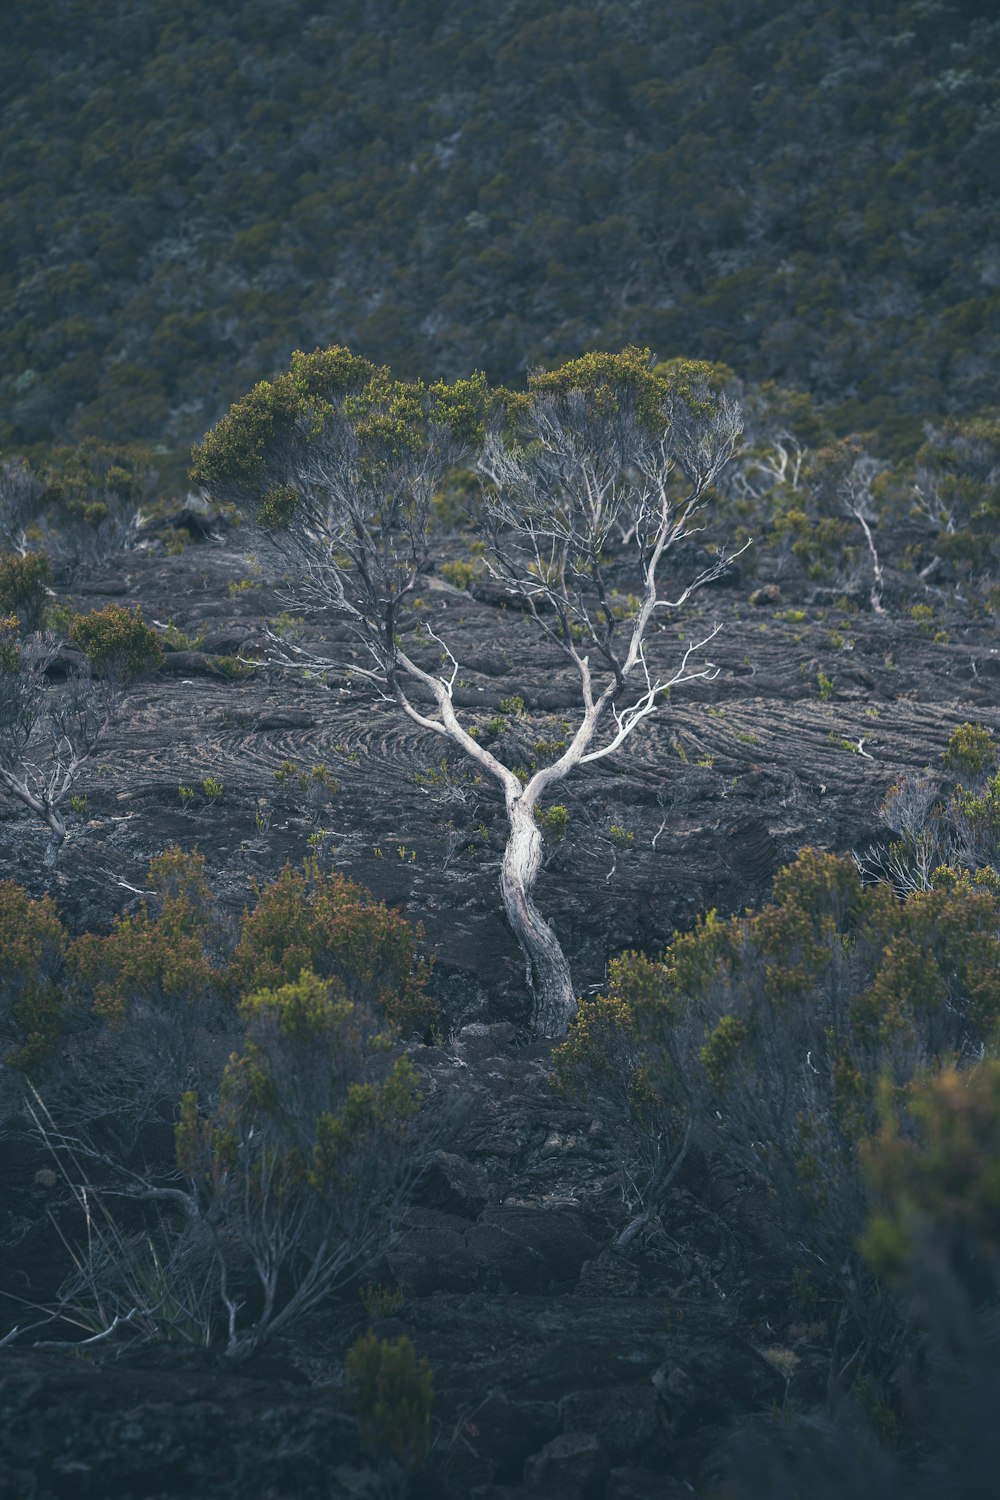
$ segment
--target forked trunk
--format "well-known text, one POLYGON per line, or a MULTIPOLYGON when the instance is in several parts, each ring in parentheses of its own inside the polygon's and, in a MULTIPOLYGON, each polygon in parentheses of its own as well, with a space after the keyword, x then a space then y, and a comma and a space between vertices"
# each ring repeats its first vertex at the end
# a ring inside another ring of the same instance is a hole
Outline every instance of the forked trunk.
POLYGON ((541 864, 542 837, 534 817, 534 809, 519 798, 508 800, 507 809, 510 831, 501 866, 501 892, 507 918, 525 958, 528 981, 534 1000, 533 1024, 535 1035, 547 1037, 564 1036, 577 1006, 568 962, 554 931, 535 906, 532 893, 541 864))

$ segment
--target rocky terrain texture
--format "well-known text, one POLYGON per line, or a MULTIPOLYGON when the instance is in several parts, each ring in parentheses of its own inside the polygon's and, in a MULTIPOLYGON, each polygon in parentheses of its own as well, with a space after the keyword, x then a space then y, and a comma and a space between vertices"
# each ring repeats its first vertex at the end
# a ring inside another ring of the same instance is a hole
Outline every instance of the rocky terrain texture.
MULTIPOLYGON (((367 1464, 343 1396, 343 1353, 369 1322, 356 1296, 332 1306, 235 1370, 214 1353, 173 1346, 77 1349, 17 1342, 0 1351, 0 1495, 35 1500, 51 1497, 332 1497, 405 1495, 614 1500, 730 1494, 739 1437, 822 1402, 827 1367, 824 1325, 793 1312, 779 1283, 780 1236, 757 1189, 695 1148, 671 1190, 667 1209, 622 1252, 612 1246, 630 1211, 612 1140, 583 1102, 566 1102, 550 1084, 550 1043, 527 1041, 523 964, 502 919, 496 888, 503 825, 500 797, 358 684, 293 674, 266 663, 264 621, 281 612, 279 563, 263 555, 250 567, 236 534, 209 533, 172 555, 156 540, 69 595, 77 608, 139 602, 148 622, 174 626, 162 671, 132 689, 120 721, 79 788, 88 801, 55 868, 44 866, 45 833, 10 803, 0 804, 2 875, 53 896, 73 930, 102 930, 140 900, 148 857, 174 843, 204 853, 213 885, 235 914, 323 827, 336 866, 420 923, 445 1021, 434 1045, 410 1044, 427 1092, 462 1102, 454 1131, 426 1176, 377 1281, 404 1288, 400 1306, 374 1324, 382 1337, 405 1332, 435 1370, 434 1443, 425 1470, 408 1480, 392 1463, 367 1464), (274 778, 285 762, 328 766, 340 789, 318 815, 274 778)), ((807 843, 843 852, 878 837, 878 803, 897 774, 935 766, 954 726, 969 719, 999 728, 1000 651, 989 621, 939 600, 939 639, 907 616, 914 580, 891 576, 881 615, 762 556, 756 576, 734 574, 652 639, 651 662, 674 660, 681 643, 722 625, 707 649, 718 675, 683 689, 616 759, 559 788, 569 816, 537 895, 570 957, 580 992, 601 987, 607 959, 628 946, 655 951, 708 907, 727 914, 766 900, 775 871, 807 843)), ((456 699, 483 727, 501 717, 505 751, 525 758, 574 714, 573 684, 501 592, 484 578, 459 591, 439 573, 431 580, 436 626, 460 662, 456 699)), ((44 1304, 68 1267, 48 1215, 61 1213, 61 1188, 40 1143, 15 1132, 4 1141, 1 1288, 44 1304)), ((307 624, 307 639, 335 644, 335 627, 307 624)), ((469 554, 461 539, 441 542, 441 562, 469 554)))

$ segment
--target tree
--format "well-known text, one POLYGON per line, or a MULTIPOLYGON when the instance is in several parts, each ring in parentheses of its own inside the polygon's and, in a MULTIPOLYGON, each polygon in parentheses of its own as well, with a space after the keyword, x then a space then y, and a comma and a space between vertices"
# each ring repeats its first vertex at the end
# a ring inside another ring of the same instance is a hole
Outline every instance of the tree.
POLYGON ((710 367, 681 361, 656 374, 647 350, 587 355, 554 372, 531 375, 526 395, 491 389, 479 375, 449 386, 402 383, 342 347, 293 356, 290 371, 258 386, 232 408, 196 450, 193 476, 218 498, 235 504, 281 548, 293 569, 292 607, 330 613, 347 621, 363 653, 337 662, 296 649, 299 665, 350 667, 421 727, 457 747, 498 785, 504 798, 509 831, 500 874, 506 916, 524 954, 538 1033, 561 1036, 576 1008, 570 969, 560 943, 532 900, 544 842, 536 816, 542 796, 576 770, 617 752, 678 684, 713 675, 716 668, 694 660, 718 629, 690 645, 667 673, 650 669, 645 641, 660 611, 680 609, 697 587, 719 576, 731 560, 721 548, 671 598, 663 595, 659 574, 665 554, 700 529, 713 482, 733 453, 740 435, 740 412, 728 397, 713 390, 710 367), (577 727, 555 759, 523 780, 458 719, 453 697, 459 659, 421 617, 416 584, 431 568, 427 523, 434 491, 459 462, 478 468, 482 483, 476 518, 491 572, 526 609, 541 635, 575 672, 581 697, 577 727), (446 661, 444 668, 412 641, 416 623, 446 661), (630 538, 612 578, 607 555, 616 535, 630 538))

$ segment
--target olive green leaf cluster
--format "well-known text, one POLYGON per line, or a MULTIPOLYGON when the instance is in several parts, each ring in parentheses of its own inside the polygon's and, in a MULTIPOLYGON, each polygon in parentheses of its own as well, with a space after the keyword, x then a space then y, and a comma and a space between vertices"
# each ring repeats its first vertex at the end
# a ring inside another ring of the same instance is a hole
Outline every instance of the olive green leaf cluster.
POLYGON ((882 1129, 887 1099, 898 1121, 941 1070, 965 1068, 996 1044, 1000 1014, 1000 952, 994 895, 959 877, 901 900, 885 882, 863 885, 853 860, 807 849, 776 878, 772 905, 725 921, 710 913, 690 933, 676 935, 660 962, 629 953, 613 964, 609 995, 581 1004, 580 1017, 555 1059, 562 1084, 608 1102, 642 1169, 634 1179, 649 1201, 636 1205, 638 1223, 646 1221, 664 1182, 663 1163, 676 1160, 692 1127, 702 1146, 760 1181, 789 1243, 798 1247, 799 1272, 841 1312, 870 1353, 890 1334, 895 1316, 857 1249, 873 1204, 864 1168, 866 1146, 882 1129))
MULTIPOLYGON (((70 938, 50 897, 35 900, 12 882, 0 883, 0 935, 7 960, 0 986, 0 1076, 8 1090, 27 1074, 35 1086, 33 1115, 71 1179, 100 1209, 95 1218, 113 1230, 88 1239, 65 1290, 66 1308, 84 1301, 105 1330, 115 1308, 127 1313, 139 1289, 133 1241, 117 1232, 99 1191, 75 1175, 95 1161, 115 1192, 174 1211, 174 1216, 152 1220, 141 1244, 172 1283, 141 1309, 141 1323, 152 1336, 186 1337, 162 1309, 182 1303, 200 1310, 189 1325, 220 1339, 230 1357, 244 1357, 325 1298, 384 1248, 397 1210, 438 1141, 424 1119, 415 1069, 398 1045, 400 1019, 432 1015, 414 936, 401 918, 343 877, 322 877, 313 864, 261 890, 237 933, 219 909, 202 856, 172 848, 150 861, 147 896, 137 912, 117 918, 108 934, 70 938), (156 1174, 147 1166, 142 1134, 175 1123, 176 1170, 156 1174)), ((413 1428, 405 1450, 417 1462, 420 1432, 413 1428)))
POLYGON ((391 1455, 407 1473, 416 1470, 427 1455, 430 1444, 430 1416, 434 1392, 433 1373, 426 1360, 418 1359, 413 1344, 405 1335, 394 1339, 380 1339, 370 1330, 348 1350, 345 1369, 348 1393, 358 1417, 364 1450, 373 1458, 391 1455))

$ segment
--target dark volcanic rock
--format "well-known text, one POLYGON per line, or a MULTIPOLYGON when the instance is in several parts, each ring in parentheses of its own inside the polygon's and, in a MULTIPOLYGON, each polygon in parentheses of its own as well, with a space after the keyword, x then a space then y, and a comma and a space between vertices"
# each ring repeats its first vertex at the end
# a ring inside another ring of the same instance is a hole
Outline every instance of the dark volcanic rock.
MULTIPOLYGON (((587 1102, 564 1100, 550 1086, 551 1045, 523 1042, 530 1005, 521 957, 500 913, 497 885, 504 823, 500 794, 360 682, 283 673, 267 665, 240 679, 221 658, 253 650, 264 619, 281 609, 272 580, 249 579, 240 552, 211 540, 171 557, 156 549, 129 555, 127 577, 91 579, 74 600, 88 608, 127 593, 150 620, 172 621, 206 650, 168 652, 161 674, 132 688, 118 723, 78 784, 88 801, 55 868, 45 865, 46 831, 9 799, 0 799, 0 874, 55 898, 70 928, 102 930, 141 901, 148 857, 173 843, 201 849, 227 915, 253 902, 253 884, 304 858, 315 822, 274 774, 286 763, 327 766, 341 787, 324 815, 336 867, 422 923, 448 1041, 409 1049, 429 1098, 453 1107, 454 1130, 430 1165, 383 1264, 361 1272, 405 1292, 399 1315, 376 1324, 380 1337, 407 1335, 435 1370, 434 1448, 428 1468, 407 1485, 395 1469, 365 1466, 342 1392, 345 1351, 366 1325, 353 1290, 242 1370, 203 1352, 166 1347, 56 1351, 15 1343, 0 1352, 0 1498, 286 1500, 344 1496, 479 1500, 671 1500, 709 1490, 726 1429, 783 1404, 786 1381, 763 1356, 789 1328, 781 1229, 763 1191, 696 1145, 656 1220, 622 1252, 613 1245, 628 1216, 613 1138, 587 1102), (210 800, 178 798, 211 776, 224 790, 210 800)), ((690 634, 723 623, 711 649, 719 675, 682 690, 618 753, 557 788, 569 815, 565 839, 549 847, 536 898, 568 951, 579 991, 604 985, 608 957, 629 946, 654 951, 710 906, 727 914, 767 899, 775 871, 807 843, 843 851, 878 835, 877 804, 898 774, 937 767, 953 727, 969 719, 1000 727, 995 695, 1000 659, 990 628, 955 608, 940 639, 930 639, 904 614, 845 611, 840 594, 822 600, 822 615, 783 578, 780 602, 812 610, 801 622, 749 605, 735 577, 649 641, 650 671, 669 670, 690 634)), ((525 768, 573 722, 576 685, 507 594, 483 581, 470 593, 434 587, 435 625, 461 662, 455 700, 509 762, 525 768)), ((44 1306, 71 1267, 47 1215, 59 1209, 44 1152, 21 1141, 5 1145, 0 1289, 44 1306)), ((825 1354, 803 1347, 798 1391, 822 1398, 825 1354)), ((307 625, 305 639, 319 651, 348 649, 348 633, 331 622, 307 625)))
POLYGON ((19 1500, 155 1500, 161 1497, 210 1497, 214 1500, 266 1500, 294 1496, 296 1500, 389 1496, 377 1475, 363 1473, 355 1423, 326 1396, 303 1388, 293 1391, 221 1368, 215 1359, 173 1349, 158 1357, 149 1351, 127 1353, 112 1362, 56 1353, 22 1354, 0 1374, 0 1494, 19 1500))

